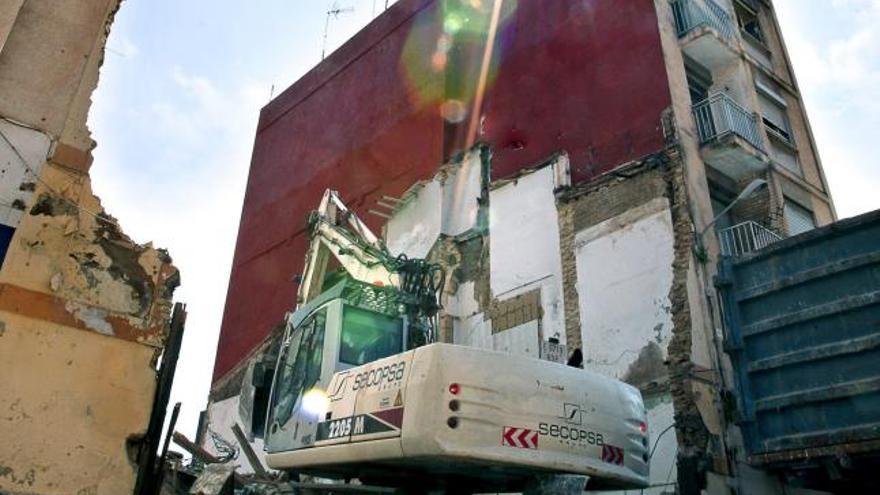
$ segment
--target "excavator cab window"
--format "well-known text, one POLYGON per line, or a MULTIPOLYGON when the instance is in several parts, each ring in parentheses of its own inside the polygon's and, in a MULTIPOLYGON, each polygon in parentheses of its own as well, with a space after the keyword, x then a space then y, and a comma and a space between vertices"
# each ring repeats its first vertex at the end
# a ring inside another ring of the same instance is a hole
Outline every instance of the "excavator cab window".
POLYGON ((283 426, 291 417, 295 406, 300 399, 304 392, 315 386, 320 378, 323 354, 323 345, 326 317, 326 310, 322 309, 302 323, 299 328, 293 331, 288 342, 281 350, 282 356, 280 360, 272 412, 272 422, 283 426))
POLYGON ((353 366, 359 366, 403 351, 403 328, 402 319, 347 305, 343 308, 343 319, 340 342, 339 361, 343 364, 353 366))

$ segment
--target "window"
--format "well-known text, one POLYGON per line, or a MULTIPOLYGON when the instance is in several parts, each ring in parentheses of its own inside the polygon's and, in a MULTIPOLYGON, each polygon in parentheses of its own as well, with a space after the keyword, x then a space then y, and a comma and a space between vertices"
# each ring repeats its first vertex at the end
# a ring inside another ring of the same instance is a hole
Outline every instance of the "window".
POLYGON ((688 86, 692 102, 692 104, 697 104, 708 99, 710 89, 713 83, 711 72, 700 64, 689 57, 685 56, 684 60, 685 72, 688 86))
POLYGON ((804 207, 797 203, 786 198, 784 206, 784 215, 787 226, 788 234, 792 236, 796 235, 815 229, 816 227, 815 219, 812 211, 804 207))
POLYGON ((343 318, 339 356, 339 361, 344 364, 358 366, 366 363, 402 352, 403 346, 402 319, 350 306, 345 306, 343 312, 343 318))
POLYGON ((320 379, 323 356, 323 345, 326 315, 326 310, 322 309, 314 315, 305 320, 299 327, 293 330, 288 341, 281 349, 281 355, 275 388, 272 413, 272 423, 283 425, 290 419, 295 407, 304 391, 312 388, 320 379))
POLYGON ((788 143, 793 143, 790 125, 787 110, 787 104, 782 96, 768 83, 764 83, 760 81, 756 81, 756 87, 763 123, 769 132, 788 143))
POLYGON ((737 1, 734 5, 737 19, 740 30, 744 33, 762 44, 765 44, 765 38, 762 31, 757 11, 750 6, 745 5, 741 2, 737 1))

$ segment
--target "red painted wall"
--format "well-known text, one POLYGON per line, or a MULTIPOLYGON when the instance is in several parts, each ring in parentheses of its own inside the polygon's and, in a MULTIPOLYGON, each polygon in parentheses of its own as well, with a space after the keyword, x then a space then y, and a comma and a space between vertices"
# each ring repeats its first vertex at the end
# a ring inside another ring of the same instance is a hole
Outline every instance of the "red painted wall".
MULTIPOLYGON (((444 158, 464 148, 469 118, 458 124, 444 121, 440 104, 452 97, 471 107, 483 54, 488 16, 470 10, 455 0, 401 0, 262 110, 257 132, 213 378, 219 380, 254 349, 294 306, 297 286, 291 280, 301 272, 306 245, 305 222, 326 188, 336 188, 351 206, 362 213, 382 194, 399 195, 417 180, 431 177, 444 158), (440 39, 449 18, 463 26, 444 42, 440 39), (445 66, 436 54, 447 46, 445 66)), ((585 181, 616 166, 662 149, 661 114, 671 104, 653 0, 507 0, 496 40, 482 111, 481 139, 494 149, 493 177, 500 178, 539 163, 562 149, 570 154, 575 182, 585 181)), ((361 215, 378 230, 375 215, 361 215)))

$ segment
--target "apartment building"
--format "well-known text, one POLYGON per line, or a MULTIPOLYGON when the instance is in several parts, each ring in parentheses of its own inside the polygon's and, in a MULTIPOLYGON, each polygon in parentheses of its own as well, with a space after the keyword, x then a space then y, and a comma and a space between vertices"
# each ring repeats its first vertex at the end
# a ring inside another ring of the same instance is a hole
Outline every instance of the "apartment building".
POLYGON ((733 253, 783 237, 800 233, 835 220, 834 208, 794 74, 771 2, 755 0, 712 1, 684 0, 656 3, 663 33, 664 48, 677 114, 689 117, 677 123, 684 132, 681 142, 695 141, 707 171, 707 179, 713 213, 720 213, 733 199, 745 182, 761 177, 771 185, 766 192, 724 213, 716 224, 723 252, 733 253), (684 110, 683 105, 691 105, 690 116, 684 110))
POLYGON ((565 2, 517 1, 400 0, 263 109, 258 127, 204 429, 234 442, 230 427, 238 422, 260 448, 260 402, 265 400, 285 312, 293 310, 307 242, 306 218, 326 188, 335 188, 394 252, 441 260, 451 275, 443 294, 442 340, 545 359, 582 349, 584 367, 638 385, 648 405, 653 453, 651 493, 778 493, 787 479, 748 464, 731 404, 735 393, 724 345, 723 319, 713 280, 721 256, 740 256, 834 220, 834 208, 771 3, 757 0, 588 0, 565 2))

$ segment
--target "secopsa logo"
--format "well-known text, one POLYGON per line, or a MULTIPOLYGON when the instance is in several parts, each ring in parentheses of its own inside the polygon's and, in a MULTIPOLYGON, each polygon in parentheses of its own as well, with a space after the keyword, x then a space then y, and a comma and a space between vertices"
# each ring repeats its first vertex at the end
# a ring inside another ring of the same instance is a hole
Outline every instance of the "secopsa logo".
POLYGON ((539 434, 560 440, 570 444, 591 445, 596 445, 600 446, 604 445, 604 437, 602 433, 591 430, 583 426, 584 418, 587 413, 581 405, 570 403, 564 403, 562 414, 559 419, 567 424, 555 424, 543 422, 539 424, 539 434))
POLYGON ((601 446, 604 445, 604 437, 601 433, 574 426, 543 423, 539 423, 539 434, 543 436, 584 444, 601 446))
POLYGON ((352 389, 355 390, 375 386, 386 382, 389 383, 399 381, 403 378, 405 367, 405 362, 398 362, 378 368, 374 368, 368 371, 363 372, 356 375, 352 389))

